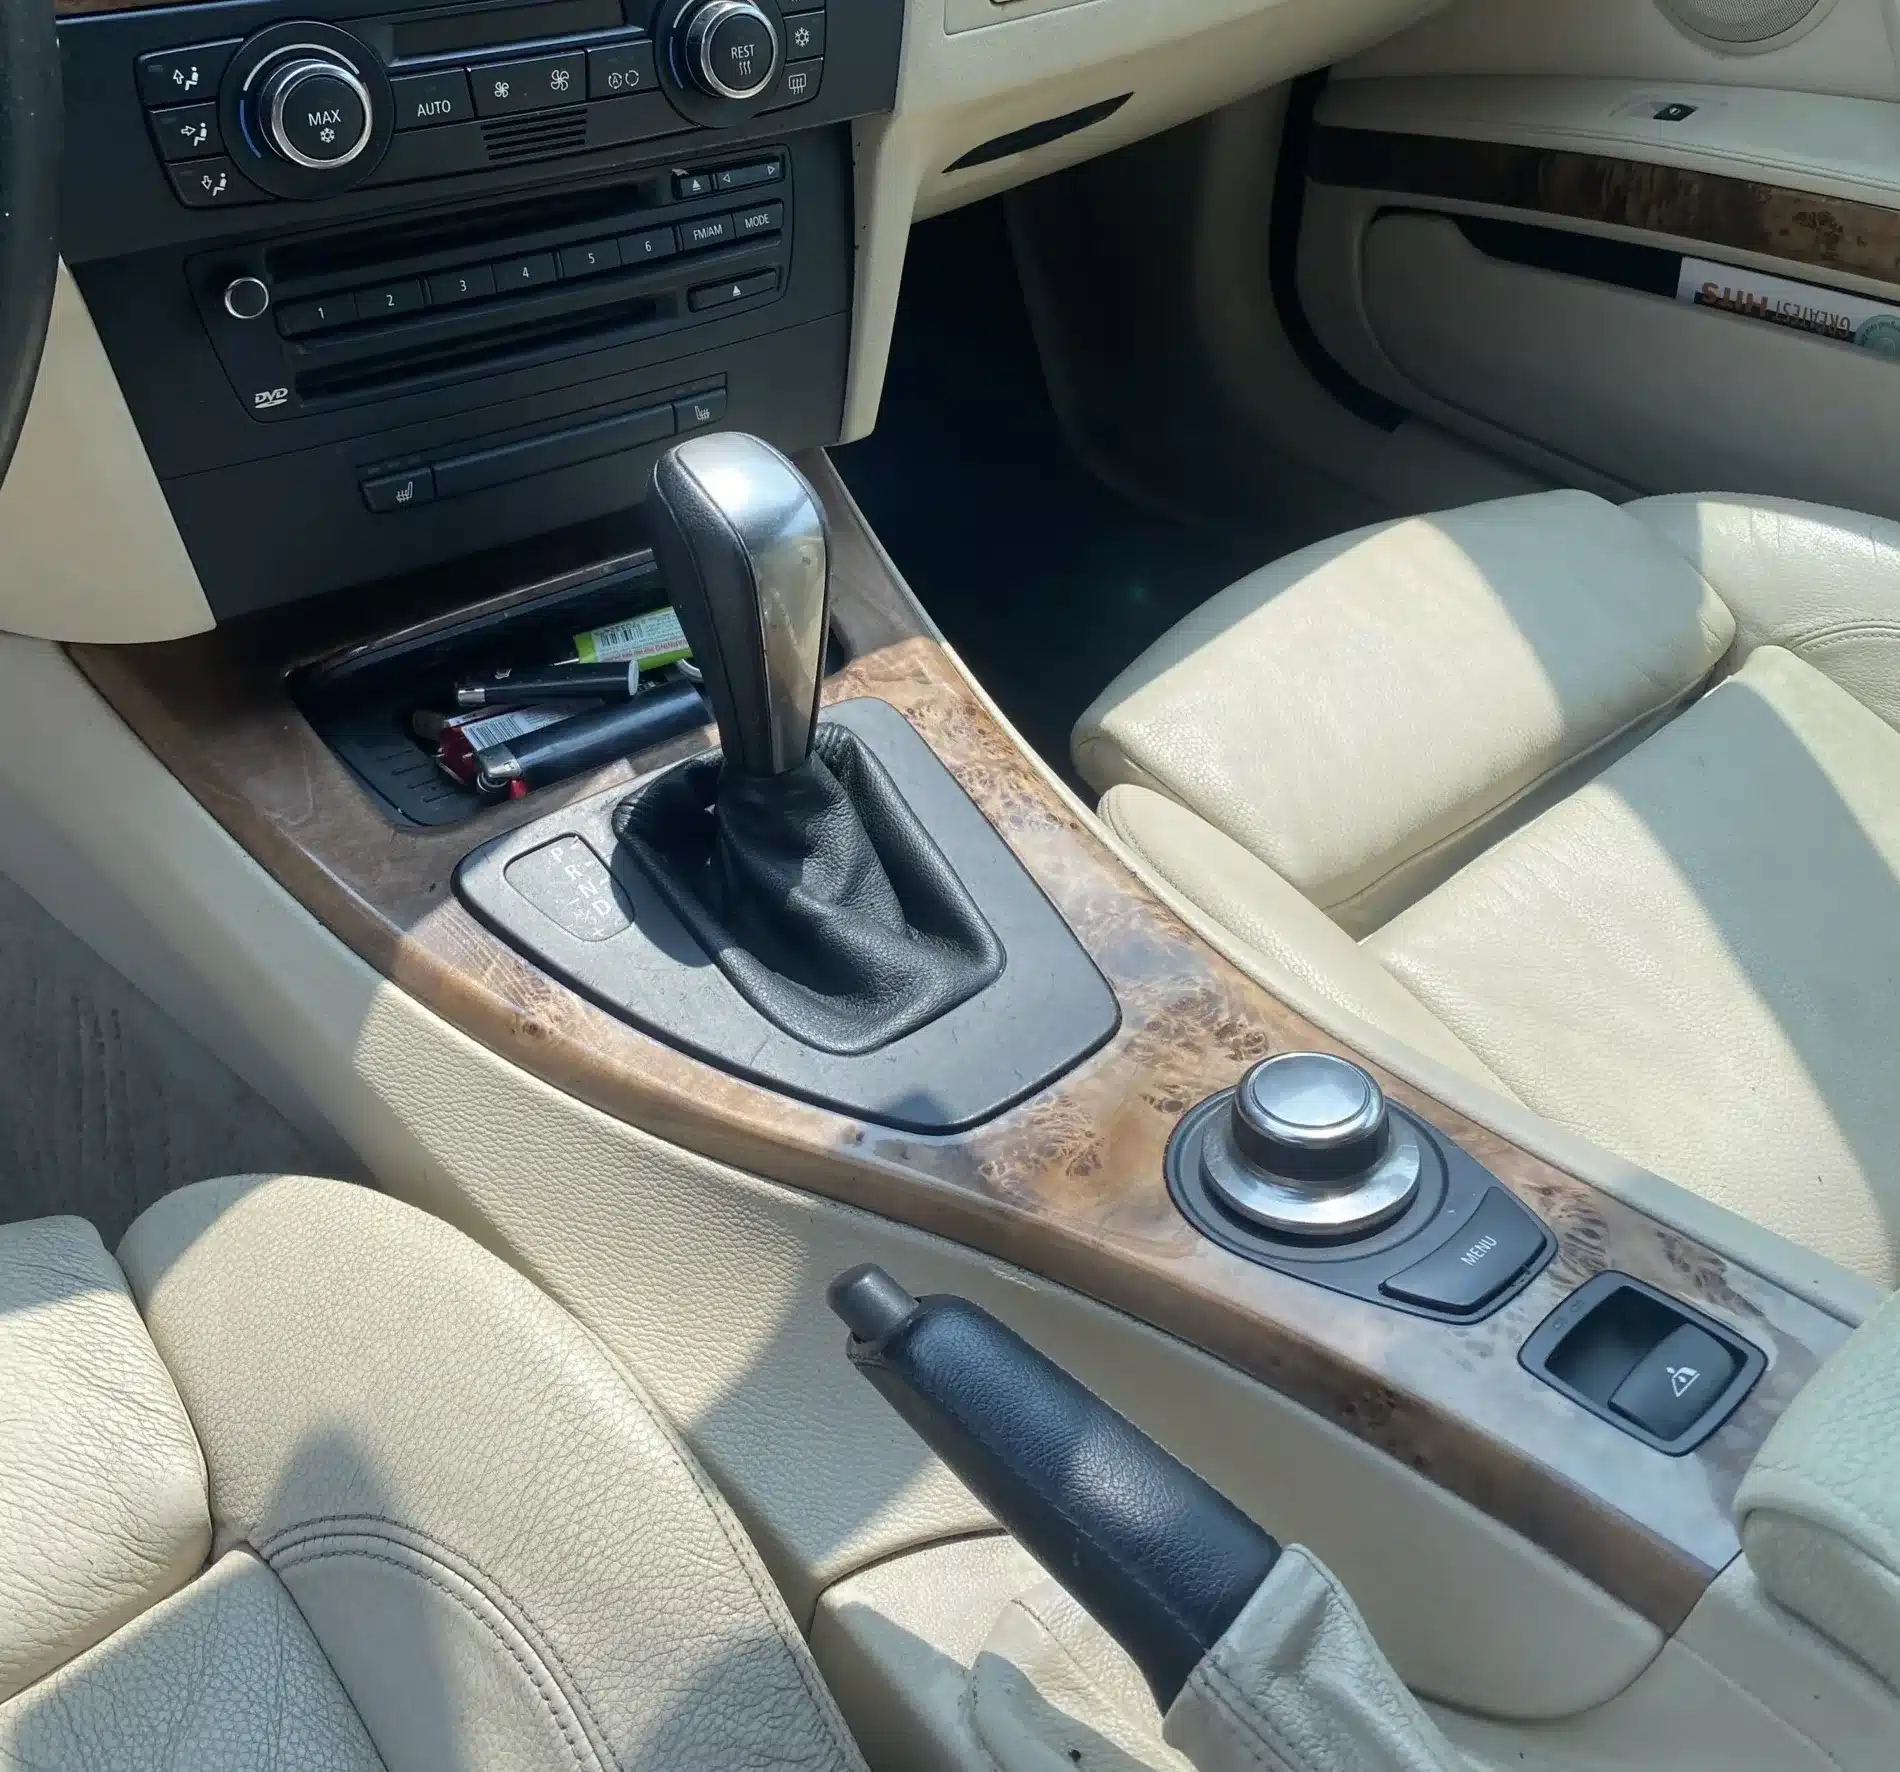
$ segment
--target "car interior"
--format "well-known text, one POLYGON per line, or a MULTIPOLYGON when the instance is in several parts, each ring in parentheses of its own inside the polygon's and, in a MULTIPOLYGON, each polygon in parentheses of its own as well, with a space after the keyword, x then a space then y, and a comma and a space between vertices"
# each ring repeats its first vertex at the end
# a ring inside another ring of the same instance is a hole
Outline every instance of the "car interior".
POLYGON ((0 1769, 40 1772, 1886 1772, 1900 1765, 1900 124, 1900 0, 0 0, 0 1769))

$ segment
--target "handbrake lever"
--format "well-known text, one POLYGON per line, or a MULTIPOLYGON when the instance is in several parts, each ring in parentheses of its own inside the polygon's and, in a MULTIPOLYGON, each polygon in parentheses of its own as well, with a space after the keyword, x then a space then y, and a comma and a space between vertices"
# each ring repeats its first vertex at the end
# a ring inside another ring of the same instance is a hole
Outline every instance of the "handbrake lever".
POLYGON ((827 1291, 831 1307, 852 1332, 847 1356, 984 1505, 1117 1641, 1139 1667, 1164 1713, 1281 1557, 1279 1545, 1221 1495, 1071 1376, 974 1303, 952 1296, 913 1297, 879 1267, 866 1264, 840 1275, 827 1291))

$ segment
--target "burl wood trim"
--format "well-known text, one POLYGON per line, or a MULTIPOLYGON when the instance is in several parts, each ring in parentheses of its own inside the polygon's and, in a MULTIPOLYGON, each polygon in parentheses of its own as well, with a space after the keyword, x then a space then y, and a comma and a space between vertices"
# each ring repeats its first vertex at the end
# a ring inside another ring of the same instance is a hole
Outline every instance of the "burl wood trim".
POLYGON ((990 714, 883 562, 826 460, 805 463, 826 499, 833 528, 835 619, 855 658, 828 686, 827 699, 876 695, 900 710, 937 751, 1058 907, 1115 988, 1124 1020, 1118 1036, 1058 1084, 967 1136, 924 1139, 853 1121, 735 1080, 649 1039, 585 1002, 498 941, 457 903, 448 886, 458 859, 484 839, 632 775, 626 764, 447 831, 396 830, 294 710, 280 680, 285 661, 308 652, 299 617, 249 624, 159 646, 73 649, 90 680, 233 836, 344 941, 413 996, 509 1060, 615 1116, 702 1153, 965 1243, 1086 1293, 1234 1364, 1522 1533, 1665 1629, 1675 1628, 1738 1548, 1729 1503, 1765 1432, 1846 1329, 1781 1289, 1515 1146, 1387 1074, 1385 1086, 1501 1177, 1560 1237, 1557 1262, 1511 1305, 1479 1326, 1439 1326, 1354 1301, 1257 1267, 1202 1238, 1173 1208, 1162 1178, 1163 1148, 1181 1112, 1277 1049, 1344 1049, 1215 953, 1136 880, 990 714), (1771 1364, 1755 1395, 1699 1452, 1670 1460, 1594 1419, 1522 1371, 1516 1349, 1571 1287, 1611 1266, 1695 1301, 1763 1346, 1771 1364))
POLYGON ((1308 172, 1317 183, 1452 200, 1613 225, 1900 284, 1900 210, 1698 170, 1579 152, 1428 136, 1321 127, 1311 137, 1308 172))

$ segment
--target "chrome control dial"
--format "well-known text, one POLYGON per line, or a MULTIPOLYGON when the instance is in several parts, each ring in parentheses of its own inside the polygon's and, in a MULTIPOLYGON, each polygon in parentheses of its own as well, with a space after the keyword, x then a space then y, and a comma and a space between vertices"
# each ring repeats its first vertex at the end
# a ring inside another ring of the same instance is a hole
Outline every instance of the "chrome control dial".
POLYGON ((764 94, 778 74, 783 55, 777 18, 754 0, 703 0, 682 14, 678 27, 681 71, 692 84, 709 97, 744 103, 764 94))
POLYGON ((344 167, 366 151, 374 129, 373 104, 367 85, 353 67, 329 50, 291 51, 268 73, 257 94, 257 110, 261 131, 271 147, 292 164, 316 171, 344 167))
POLYGON ((1233 1093, 1225 1117, 1211 1124, 1200 1155, 1206 1186, 1224 1207, 1261 1228, 1286 1237, 1332 1240, 1368 1235, 1400 1216, 1418 1190, 1423 1159, 1415 1133, 1392 1115, 1378 1082, 1363 1067, 1326 1053, 1290 1053, 1253 1066, 1233 1093))

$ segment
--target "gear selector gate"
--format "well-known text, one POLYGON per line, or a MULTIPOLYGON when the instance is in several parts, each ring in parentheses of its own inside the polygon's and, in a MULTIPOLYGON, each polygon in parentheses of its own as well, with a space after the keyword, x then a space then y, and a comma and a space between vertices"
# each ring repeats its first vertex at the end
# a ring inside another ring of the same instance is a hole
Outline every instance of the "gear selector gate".
POLYGON ((1069 1069, 1114 1034, 1120 1011, 1099 971, 1002 839, 902 715, 870 697, 836 704, 820 715, 831 563, 818 498, 790 462, 758 439, 728 433, 689 440, 660 460, 647 505, 659 562, 719 724, 720 749, 506 835, 470 854, 456 874, 459 895, 500 935, 609 1011, 724 1068, 825 1106, 907 1130, 949 1131, 988 1119, 1069 1069), (577 863, 598 873, 623 912, 609 936, 571 926, 547 893, 577 863))

